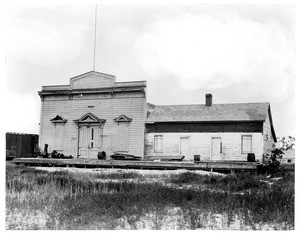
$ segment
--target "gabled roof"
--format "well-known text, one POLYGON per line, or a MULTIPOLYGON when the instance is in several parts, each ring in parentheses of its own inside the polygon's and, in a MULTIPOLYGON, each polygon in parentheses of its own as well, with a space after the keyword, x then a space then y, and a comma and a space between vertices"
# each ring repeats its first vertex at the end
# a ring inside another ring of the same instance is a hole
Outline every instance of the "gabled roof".
POLYGON ((210 106, 206 106, 201 104, 185 105, 157 105, 152 112, 147 118, 146 123, 166 122, 207 122, 242 121, 265 121, 270 105, 270 104, 266 102, 264 103, 247 103, 225 104, 214 104, 210 106))

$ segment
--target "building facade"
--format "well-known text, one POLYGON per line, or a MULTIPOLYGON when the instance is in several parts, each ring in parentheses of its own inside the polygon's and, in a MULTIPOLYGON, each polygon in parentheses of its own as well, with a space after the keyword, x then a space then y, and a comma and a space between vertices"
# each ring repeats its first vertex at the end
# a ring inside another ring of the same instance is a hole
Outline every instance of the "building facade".
POLYGON ((290 149, 286 151, 285 151, 280 161, 282 163, 287 163, 294 164, 295 162, 295 149, 290 149))
POLYGON ((69 85, 43 86, 39 94, 41 98, 41 111, 39 145, 41 150, 47 144, 49 153, 55 150, 59 153, 77 158, 88 158, 97 159, 97 153, 104 151, 107 155, 107 160, 115 152, 139 156, 145 159, 161 156, 184 156, 186 160, 193 160, 195 156, 200 156, 200 160, 233 160, 246 161, 248 153, 254 153, 257 160, 262 158, 264 153, 269 153, 269 149, 276 140, 269 103, 219 104, 212 104, 212 94, 207 94, 204 104, 188 105, 154 105, 146 102, 146 81, 116 82, 115 76, 93 71, 87 73, 71 78, 69 85))
POLYGON ((39 93, 41 100, 40 134, 39 146, 42 150, 47 143, 49 154, 54 150, 65 155, 81 158, 92 158, 97 159, 97 155, 99 151, 105 151, 108 157, 115 152, 129 153, 138 156, 143 156, 144 152, 144 135, 147 104, 146 103, 146 81, 116 82, 115 77, 107 74, 92 71, 72 78, 69 85, 43 86, 39 93))
POLYGON ((185 160, 193 160, 196 155, 202 160, 209 160, 214 161, 221 160, 225 161, 228 160, 247 161, 248 153, 254 153, 257 160, 261 160, 264 153, 269 153, 269 149, 276 139, 275 132, 273 126, 270 107, 270 103, 220 104, 212 104, 212 95, 208 94, 206 97, 205 104, 189 105, 161 105, 155 107, 146 120, 145 156, 167 156, 180 155, 185 156, 185 160))

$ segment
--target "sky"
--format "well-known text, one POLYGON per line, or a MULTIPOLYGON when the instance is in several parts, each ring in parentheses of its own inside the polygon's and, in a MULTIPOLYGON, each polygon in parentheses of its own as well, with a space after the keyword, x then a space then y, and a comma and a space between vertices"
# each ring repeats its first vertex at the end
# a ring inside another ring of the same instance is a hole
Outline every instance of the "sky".
MULTIPOLYGON (((147 80, 147 101, 154 104, 204 104, 205 94, 209 93, 213 94, 213 103, 231 103, 270 102, 275 132, 278 137, 289 135, 295 136, 295 4, 230 4, 226 5, 218 4, 163 5, 137 4, 115 5, 98 5, 97 24, 96 62, 95 71, 115 75, 117 81, 147 80)), ((9 101, 6 111, 9 116, 5 117, 5 132, 38 133, 41 102, 37 92, 45 85, 67 85, 71 77, 93 70, 95 5, 74 5, 22 5, 6 6, 4 18, 5 52, 5 78, 0 100, 9 101)))

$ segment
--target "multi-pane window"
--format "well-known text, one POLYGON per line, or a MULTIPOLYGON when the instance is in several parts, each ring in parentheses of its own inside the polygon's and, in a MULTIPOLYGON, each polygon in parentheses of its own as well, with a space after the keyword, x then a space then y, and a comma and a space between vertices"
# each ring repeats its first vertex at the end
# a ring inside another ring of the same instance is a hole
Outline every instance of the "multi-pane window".
POLYGON ((161 135, 155 135, 154 138, 154 152, 163 152, 163 136, 161 135))
POLYGON ((242 135, 241 148, 241 152, 244 154, 248 153, 252 153, 252 135, 242 135))

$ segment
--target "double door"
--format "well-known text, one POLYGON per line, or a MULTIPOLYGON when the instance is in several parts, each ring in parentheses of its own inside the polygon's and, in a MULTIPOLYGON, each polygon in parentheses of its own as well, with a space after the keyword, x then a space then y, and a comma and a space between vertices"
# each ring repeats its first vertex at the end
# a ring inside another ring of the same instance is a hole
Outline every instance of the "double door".
POLYGON ((102 146, 102 138, 101 134, 102 130, 99 126, 81 126, 79 129, 79 147, 78 151, 79 155, 79 158, 92 158, 97 159, 97 155, 100 150, 101 152, 102 146))

